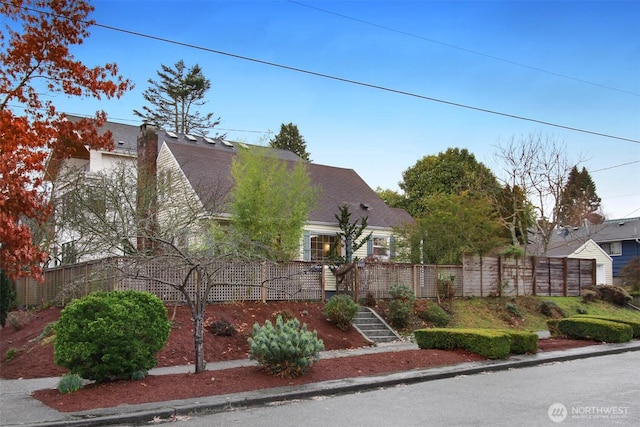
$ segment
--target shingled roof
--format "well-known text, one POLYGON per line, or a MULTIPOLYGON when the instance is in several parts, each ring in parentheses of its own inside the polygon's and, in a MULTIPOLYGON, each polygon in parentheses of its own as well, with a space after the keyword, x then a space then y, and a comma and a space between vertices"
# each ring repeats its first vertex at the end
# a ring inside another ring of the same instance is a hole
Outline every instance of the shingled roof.
MULTIPOLYGON (((337 222, 335 216, 338 212, 340 206, 347 205, 354 221, 367 215, 369 227, 389 228, 411 221, 411 217, 403 210, 389 208, 378 196, 360 177, 354 170, 311 163, 305 163, 313 186, 320 187, 320 195, 316 209, 309 214, 309 221, 322 224, 333 224, 337 222)), ((166 144, 193 188, 198 193, 202 200, 206 200, 212 187, 232 186, 230 171, 232 160, 236 152, 232 150, 212 150, 199 146, 182 144, 164 140, 166 144)), ((284 159, 291 168, 295 162, 303 161, 299 160, 284 159)))

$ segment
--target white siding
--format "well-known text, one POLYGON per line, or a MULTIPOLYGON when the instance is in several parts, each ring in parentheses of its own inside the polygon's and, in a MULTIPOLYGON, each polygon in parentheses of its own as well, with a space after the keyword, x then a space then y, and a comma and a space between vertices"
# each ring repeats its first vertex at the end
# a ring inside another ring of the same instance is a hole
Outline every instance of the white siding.
POLYGON ((568 256, 569 258, 592 259, 596 260, 597 269, 603 269, 604 283, 596 283, 599 285, 604 284, 609 285, 613 285, 612 262, 611 257, 604 252, 593 240, 589 240, 573 253, 568 256))

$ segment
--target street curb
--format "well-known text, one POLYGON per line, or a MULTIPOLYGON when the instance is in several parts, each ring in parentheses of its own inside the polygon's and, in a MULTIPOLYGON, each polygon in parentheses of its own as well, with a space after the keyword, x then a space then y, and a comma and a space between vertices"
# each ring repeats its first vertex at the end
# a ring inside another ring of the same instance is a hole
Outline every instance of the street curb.
POLYGON ((515 355, 506 360, 473 362, 436 368, 430 368, 369 377, 358 377, 292 386, 266 389, 228 395, 209 396, 200 398, 152 403, 71 413, 66 420, 29 424, 33 426, 61 427, 66 426, 99 426, 129 423, 145 423, 155 418, 166 419, 179 415, 185 416, 197 413, 213 413, 241 407, 250 407, 285 401, 299 400, 320 396, 336 395, 456 377, 539 365, 622 353, 632 351, 640 351, 640 342, 636 340, 629 343, 619 344, 606 344, 532 355, 515 355))

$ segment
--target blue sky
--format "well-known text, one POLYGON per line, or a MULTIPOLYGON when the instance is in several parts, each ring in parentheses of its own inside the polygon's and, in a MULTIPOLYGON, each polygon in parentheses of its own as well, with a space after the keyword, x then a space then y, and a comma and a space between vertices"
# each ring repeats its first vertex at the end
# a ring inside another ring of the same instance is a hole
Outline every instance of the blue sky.
MULTIPOLYGON (((640 141, 640 2, 588 1, 331 1, 301 2, 281 1, 96 1, 93 17, 97 23, 219 51, 418 95, 640 141)), ((206 109, 221 117, 221 127, 230 139, 261 144, 285 123, 294 122, 305 139, 312 162, 354 169, 370 186, 396 189, 404 171, 426 155, 434 155, 451 147, 466 148, 497 173, 494 157, 496 144, 536 132, 565 144, 569 158, 590 170, 608 218, 640 217, 640 144, 551 127, 338 81, 93 26, 90 37, 73 53, 90 66, 116 61, 122 74, 135 82, 136 88, 117 101, 72 100, 59 96, 54 100, 60 110, 81 115, 103 108, 113 121, 139 125, 132 111, 145 105, 141 95, 162 64, 172 65, 182 58, 188 67, 198 63, 212 84, 206 109)))

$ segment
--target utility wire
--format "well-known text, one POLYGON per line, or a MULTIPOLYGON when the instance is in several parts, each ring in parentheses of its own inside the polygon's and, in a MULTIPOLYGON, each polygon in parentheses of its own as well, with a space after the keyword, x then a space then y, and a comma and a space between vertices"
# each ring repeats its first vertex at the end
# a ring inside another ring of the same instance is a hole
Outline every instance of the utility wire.
POLYGON ((590 81, 543 69, 500 57, 484 53, 422 36, 390 27, 356 18, 331 11, 292 0, 286 0, 290 3, 349 20, 388 31, 440 45, 468 53, 492 59, 498 61, 544 73, 590 85, 627 94, 640 97, 640 93, 630 91, 613 87, 590 81))
POLYGON ((616 168, 633 164, 638 163, 640 163, 640 160, 635 160, 637 161, 633 161, 617 165, 603 168, 591 171, 591 173, 603 171, 612 169, 616 168))
POLYGON ((94 23, 95 26, 107 29, 167 43, 204 51, 243 60, 306 74, 351 84, 379 90, 458 107, 486 113, 563 129, 597 136, 640 144, 640 140, 622 137, 583 129, 554 123, 545 121, 488 109, 436 98, 378 85, 299 68, 231 53, 160 37, 98 23, 94 23))
MULTIPOLYGON (((410 92, 386 87, 322 73, 240 55, 204 47, 192 44, 169 39, 111 26, 94 22, 84 21, 97 27, 167 43, 243 60, 315 76, 351 84, 416 98, 448 105, 519 120, 531 122, 572 131, 618 140, 640 144, 640 140, 622 137, 583 129, 526 117, 497 111, 441 99, 431 97, 410 92)), ((53 15, 49 12, 23 7, 24 9, 46 14, 53 15)))

